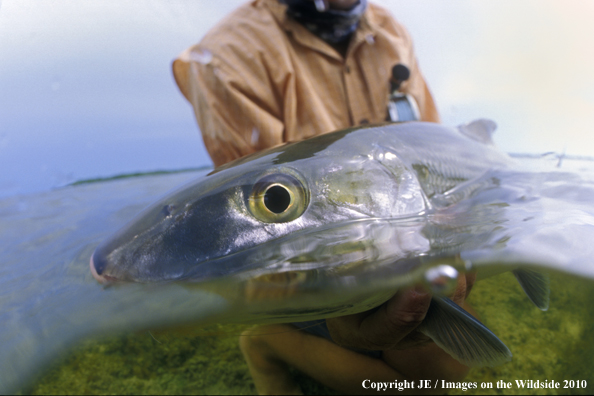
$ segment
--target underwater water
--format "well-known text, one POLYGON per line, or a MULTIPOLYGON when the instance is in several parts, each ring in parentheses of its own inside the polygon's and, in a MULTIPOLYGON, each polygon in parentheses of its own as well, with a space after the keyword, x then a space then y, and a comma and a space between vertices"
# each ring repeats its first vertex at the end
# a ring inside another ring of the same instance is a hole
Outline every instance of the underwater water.
MULTIPOLYGON (((494 389, 452 390, 448 394, 590 394, 594 381, 594 343, 591 335, 594 330, 594 281, 570 276, 555 275, 551 280, 551 308, 543 313, 526 300, 523 292, 511 274, 507 273, 477 283, 469 300, 479 313, 481 320, 505 342, 514 355, 512 362, 493 368, 479 368, 471 370, 465 382, 493 383, 494 389), (535 389, 518 389, 514 380, 560 380, 563 386, 563 380, 587 381, 587 388, 535 389), (515 383, 511 389, 495 389, 498 380, 515 383)), ((59 365, 55 367, 32 388, 33 394, 107 394, 111 393, 142 394, 254 394, 255 390, 248 369, 238 348, 238 336, 245 327, 236 325, 216 325, 201 329, 155 333, 141 332, 110 339, 102 342, 88 342, 59 365)), ((305 394, 338 394, 302 374, 294 372, 305 394)))
MULTIPOLYGON (((224 298, 208 291, 179 288, 174 285, 158 288, 139 285, 105 289, 96 283, 89 272, 88 259, 99 242, 164 192, 195 177, 197 173, 179 173, 73 186, 41 194, 8 198, 0 201, 0 243, 3 247, 0 261, 0 391, 7 392, 22 389, 28 393, 253 393, 254 389, 237 345, 237 336, 244 327, 236 325, 219 325, 233 320, 220 313, 235 313, 224 298), (185 328, 183 332, 146 331, 155 328, 176 327, 194 322, 201 324, 201 329, 185 328), (73 354, 65 354, 82 342, 73 354)), ((563 160, 559 169, 559 158, 524 159, 532 179, 519 178, 516 185, 524 187, 523 198, 535 186, 524 182, 538 182, 544 198, 537 201, 544 212, 533 227, 527 217, 509 227, 511 240, 527 238, 545 229, 550 231, 545 237, 558 236, 558 242, 549 242, 566 261, 557 268, 551 263, 551 300, 549 312, 542 312, 533 306, 508 272, 478 282, 469 299, 484 323, 508 345, 514 355, 512 362, 493 368, 473 369, 466 381, 493 384, 500 380, 514 383, 511 389, 484 389, 454 392, 478 394, 521 393, 590 393, 591 386, 576 389, 575 382, 594 384, 592 376, 593 278, 592 262, 582 262, 592 249, 588 233, 576 234, 576 226, 592 226, 591 217, 594 168, 591 162, 563 160), (573 381, 573 388, 549 389, 518 389, 514 380, 538 380, 573 381), (556 205, 564 204, 566 217, 544 215, 556 205), (564 248, 569 237, 575 238, 569 247, 564 248), (559 196, 558 201, 548 202, 551 196, 559 196), (558 231, 555 235, 546 226, 558 231)), ((534 206, 529 199, 507 204, 512 214, 521 213, 534 206)), ((322 393, 329 391, 300 375, 305 392, 322 393)), ((510 244, 513 253, 527 254, 528 246, 510 244)), ((533 238, 534 249, 541 249, 546 243, 533 238)), ((505 255, 491 254, 505 264, 505 255)), ((454 244, 458 241, 447 239, 438 241, 454 244)), ((475 254, 477 263, 486 258, 475 254)), ((539 258, 543 252, 534 251, 534 257, 539 258)))

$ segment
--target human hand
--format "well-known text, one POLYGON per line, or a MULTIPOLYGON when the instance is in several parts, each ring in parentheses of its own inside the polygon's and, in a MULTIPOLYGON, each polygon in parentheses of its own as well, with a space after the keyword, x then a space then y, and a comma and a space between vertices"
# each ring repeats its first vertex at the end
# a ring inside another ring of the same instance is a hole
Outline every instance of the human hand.
MULTIPOLYGON (((431 299, 431 294, 422 285, 397 292, 390 300, 372 310, 356 314, 326 319, 327 326, 334 342, 344 347, 373 350, 405 349, 431 342, 429 338, 415 329, 425 318, 431 299)), ((476 279, 476 273, 459 274, 456 289, 449 298, 462 307, 476 279)))

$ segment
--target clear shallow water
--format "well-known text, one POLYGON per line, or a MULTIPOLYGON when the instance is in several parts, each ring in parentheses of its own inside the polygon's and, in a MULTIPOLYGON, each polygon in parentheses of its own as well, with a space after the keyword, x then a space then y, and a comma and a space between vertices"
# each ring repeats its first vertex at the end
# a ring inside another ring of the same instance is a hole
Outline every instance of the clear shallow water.
MULTIPOLYGON (((63 362, 55 364, 51 371, 33 387, 33 394, 93 394, 128 393, 135 394, 254 394, 255 392, 247 367, 238 348, 238 336, 245 327, 228 325, 200 328, 161 332, 140 332, 112 338, 100 342, 94 341, 86 343, 63 362)), ((496 383, 499 379, 513 382, 517 379, 550 380, 562 381, 566 379, 586 380, 589 385, 586 389, 533 390, 503 389, 453 390, 451 394, 590 394, 594 378, 591 368, 594 364, 594 345, 592 341, 594 284, 591 280, 567 276, 554 276, 551 281, 551 308, 544 314, 529 302, 511 274, 503 274, 478 282, 469 299, 479 313, 482 321, 506 343, 514 355, 512 362, 493 368, 472 369, 465 382, 496 383)), ((295 376, 306 394, 338 394, 296 372, 295 376)))
MULTIPOLYGON (((216 283, 201 289, 167 285, 159 287, 136 285, 104 289, 93 280, 88 269, 88 259, 99 242, 164 192, 196 176, 193 172, 163 176, 143 177, 66 188, 43 194, 0 200, 0 239, 2 247, 0 277, 0 388, 5 391, 33 384, 34 374, 54 365, 58 356, 83 339, 190 322, 205 324, 247 320, 238 313, 246 307, 233 301, 235 283, 228 287, 216 283)), ((424 234, 436 255, 463 253, 480 269, 496 270, 521 263, 545 265, 580 277, 553 276, 551 311, 543 314, 529 303, 509 276, 488 279, 494 286, 478 286, 473 293, 473 303, 485 323, 513 350, 515 361, 500 368, 475 370, 470 378, 516 380, 523 376, 527 379, 588 379, 591 375, 591 316, 590 307, 593 272, 592 263, 594 175, 590 161, 564 161, 559 169, 554 160, 547 158, 522 164, 539 171, 497 173, 489 176, 490 182, 426 226, 424 234)), ((69 365, 51 375, 80 379, 85 393, 116 391, 118 384, 134 382, 138 391, 196 392, 195 386, 202 381, 204 389, 225 391, 226 378, 205 380, 193 375, 199 371, 212 378, 213 373, 230 372, 241 384, 247 380, 236 351, 227 340, 231 365, 223 368, 205 362, 203 352, 210 349, 212 360, 220 359, 220 347, 204 348, 211 338, 193 338, 188 342, 194 346, 183 359, 175 354, 179 344, 156 344, 143 333, 139 347, 133 336, 102 344, 92 345, 69 365), (106 366, 92 378, 80 362, 80 357, 97 352, 92 359, 102 360, 109 355, 124 356, 124 365, 135 369, 117 370, 106 366), (161 354, 162 369, 156 379, 153 354, 161 354), (180 369, 186 382, 171 379, 180 369), (168 360, 167 356, 180 361, 180 367, 168 360), (147 349, 148 355, 139 355, 140 349, 147 349), (202 367, 214 367, 212 372, 202 367)), ((395 278, 389 267, 379 266, 373 271, 353 270, 359 282, 347 286, 339 281, 328 288, 327 295, 348 291, 355 298, 357 294, 393 288, 395 278)), ((362 262, 379 253, 389 256, 390 251, 379 243, 361 253, 362 262)), ((37 390, 53 389, 57 392, 68 381, 47 379, 37 390)), ((389 223, 374 222, 365 227, 390 233, 389 223)), ((361 230, 346 226, 346 232, 361 230)), ((224 328, 215 331, 238 333, 224 328)), ((271 308, 265 302, 259 309, 271 308)), ((304 284, 315 288, 315 281, 304 284)), ((295 303, 302 306, 306 297, 295 303)))
MULTIPOLYGON (((209 164, 190 108, 177 90, 169 72, 170 61, 183 49, 199 40, 203 33, 244 0, 220 1, 212 4, 150 1, 139 3, 92 1, 31 2, 3 0, 0 10, 0 108, 0 197, 11 197, 0 201, 0 315, 5 325, 0 331, 2 343, 2 375, 13 379, 44 365, 57 353, 90 334, 124 331, 152 322, 141 309, 116 310, 124 297, 110 290, 101 292, 89 276, 86 260, 97 243, 162 191, 182 181, 167 178, 92 187, 88 186, 25 197, 13 195, 46 190, 81 178, 151 169, 174 169, 209 164)), ((415 41, 421 65, 436 98, 445 124, 457 124, 481 115, 501 120, 501 130, 494 137, 505 150, 540 151, 566 149, 568 153, 591 154, 594 106, 592 71, 592 2, 541 1, 537 3, 509 1, 474 2, 467 0, 452 2, 388 0, 380 2, 408 27, 415 41), (556 43, 557 57, 550 59, 551 43, 556 43)), ((569 217, 582 218, 581 208, 562 216, 537 219, 545 228, 508 253, 530 255, 547 247, 546 238, 551 237, 552 255, 565 245, 562 255, 576 258, 564 266, 582 270, 589 260, 588 250, 582 255, 572 253, 573 240, 577 252, 585 245, 579 226, 562 235, 556 233, 569 217)), ((561 178, 557 183, 566 200, 549 199, 547 207, 555 209, 576 198, 561 178)), ((542 163, 528 165, 536 170, 555 170, 558 159, 549 155, 542 163)), ((113 393, 121 386, 108 367, 97 376, 113 381, 113 393)), ((130 296, 129 306, 149 306, 150 296, 140 293, 135 303, 130 296)), ((574 169, 592 170, 591 162, 583 162, 574 169)), ((207 365, 199 361, 188 376, 207 365)), ((562 364, 581 367, 580 359, 562 364)), ((562 170, 568 170, 571 161, 563 161, 562 170)), ((527 206, 518 206, 516 212, 521 214, 527 206)), ((3 376, 0 388, 9 386, 3 376)), ((213 377, 225 378, 222 370, 213 377)), ((137 356, 141 348, 128 354, 137 356)))

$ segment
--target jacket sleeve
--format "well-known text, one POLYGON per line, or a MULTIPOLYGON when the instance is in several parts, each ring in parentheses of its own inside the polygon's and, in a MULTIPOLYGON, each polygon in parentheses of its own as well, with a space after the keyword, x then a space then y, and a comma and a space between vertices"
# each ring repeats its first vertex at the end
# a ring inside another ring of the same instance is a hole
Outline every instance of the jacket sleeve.
POLYGON ((215 53, 199 46, 190 47, 173 62, 173 73, 177 84, 183 94, 193 107, 198 124, 207 150, 216 167, 220 165, 264 148, 273 146, 282 142, 284 127, 282 120, 282 106, 276 94, 265 66, 258 57, 251 53, 230 47, 215 53))

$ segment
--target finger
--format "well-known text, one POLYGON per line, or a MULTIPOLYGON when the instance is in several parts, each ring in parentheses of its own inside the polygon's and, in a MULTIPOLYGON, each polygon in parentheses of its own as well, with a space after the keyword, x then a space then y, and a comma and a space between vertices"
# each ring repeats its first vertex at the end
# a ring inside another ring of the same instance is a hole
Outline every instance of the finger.
POLYGON ((465 298, 468 298, 468 296, 476 281, 477 273, 475 272, 469 272, 471 273, 466 273, 466 294, 465 298))
POLYGON ((476 273, 463 273, 458 276, 456 288, 450 297, 456 304, 462 306, 465 300, 468 296, 473 286, 476 279, 476 273))
POLYGON ((334 341, 341 345, 350 347, 377 350, 391 349, 395 346, 421 323, 425 316, 429 306, 431 298, 430 294, 421 288, 404 290, 398 293, 388 301, 374 311, 327 320, 327 324, 334 341))
POLYGON ((457 304, 461 306, 463 304, 467 294, 466 274, 460 272, 457 279, 457 284, 455 289, 453 293, 448 297, 457 304))
POLYGON ((363 321, 365 317, 371 314, 371 311, 366 311, 361 313, 326 319, 326 323, 332 339, 335 343, 344 347, 364 349, 369 349, 369 343, 365 340, 365 336, 360 331, 361 322, 363 321))
POLYGON ((421 323, 425 317, 431 301, 431 296, 422 286, 417 288, 405 290, 399 293, 387 302, 378 310, 364 319, 361 324, 361 330, 363 334, 366 334, 368 339, 385 348, 391 348, 395 346, 421 323))

